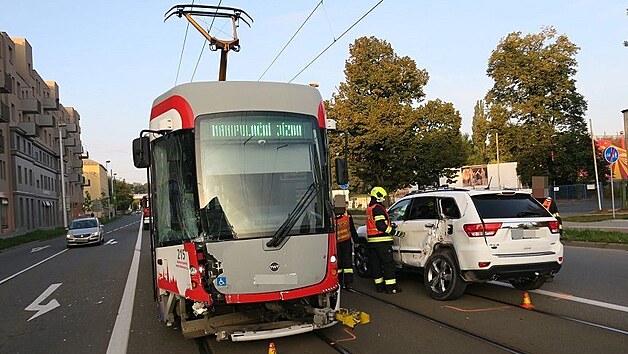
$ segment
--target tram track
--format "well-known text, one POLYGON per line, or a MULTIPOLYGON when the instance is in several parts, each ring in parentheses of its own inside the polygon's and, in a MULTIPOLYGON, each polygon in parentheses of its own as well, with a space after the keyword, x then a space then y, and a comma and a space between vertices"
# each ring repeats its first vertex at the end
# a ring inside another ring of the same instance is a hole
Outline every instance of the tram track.
MULTIPOLYGON (((529 311, 564 320, 577 323, 620 334, 628 335, 628 331, 623 330, 588 321, 583 320, 567 316, 557 314, 553 313, 543 310, 533 308, 528 310, 529 311)), ((510 306, 514 308, 518 308, 521 306, 505 301, 496 299, 482 295, 475 294, 467 292, 464 296, 470 296, 498 303, 503 305, 510 306)))
POLYGON ((526 352, 511 346, 496 341, 469 331, 457 326, 455 326, 431 316, 416 311, 396 304, 392 302, 359 290, 355 289, 348 290, 355 294, 357 294, 369 298, 388 305, 401 311, 411 315, 425 320, 438 325, 444 328, 455 332, 474 339, 509 353, 517 354, 526 353, 526 352))

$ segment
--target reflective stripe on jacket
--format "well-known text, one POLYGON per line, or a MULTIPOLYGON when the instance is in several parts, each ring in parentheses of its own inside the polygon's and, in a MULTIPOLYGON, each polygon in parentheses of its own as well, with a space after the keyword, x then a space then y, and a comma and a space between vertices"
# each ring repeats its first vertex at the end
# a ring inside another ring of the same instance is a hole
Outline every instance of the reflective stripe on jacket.
POLYGON ((336 230, 337 242, 341 242, 347 240, 351 238, 350 225, 350 221, 349 217, 346 213, 336 219, 336 230))
POLYGON ((367 218, 366 222, 367 234, 367 242, 382 242, 393 241, 393 237, 389 233, 392 229, 390 222, 389 216, 386 209, 382 206, 378 204, 373 204, 367 208, 366 213, 367 218), (387 227, 385 232, 379 230, 376 225, 376 222, 381 220, 385 221, 387 227), (379 206, 383 211, 383 215, 374 215, 373 213, 374 209, 379 206))

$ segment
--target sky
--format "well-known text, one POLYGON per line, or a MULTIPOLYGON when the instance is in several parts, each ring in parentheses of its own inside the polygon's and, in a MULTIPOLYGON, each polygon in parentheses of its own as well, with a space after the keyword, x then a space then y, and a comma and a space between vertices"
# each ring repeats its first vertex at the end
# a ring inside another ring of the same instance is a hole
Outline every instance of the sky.
MULTIPOLYGON (((577 89, 589 104, 585 119, 591 119, 595 134, 617 134, 624 129, 621 111, 628 108, 628 48, 622 45, 628 38, 628 1, 603 0, 541 1, 385 0, 341 38, 342 34, 380 0, 325 0, 263 77, 263 81, 288 82, 334 40, 335 44, 292 82, 305 84, 317 81, 323 99, 328 99, 344 79, 344 65, 349 56, 349 45, 361 36, 373 36, 388 41, 398 55, 410 57, 431 76, 425 88, 426 100, 439 98, 452 103, 462 116, 462 131, 470 134, 474 105, 493 85, 486 73, 488 58, 501 39, 511 32, 538 33, 543 27, 552 26, 578 46, 577 89)), ((164 23, 164 13, 179 2, 162 0, 56 1, 4 1, 0 3, 0 29, 11 37, 26 38, 33 48, 34 67, 43 79, 56 81, 60 88, 60 100, 63 105, 75 107, 81 115, 82 141, 91 158, 102 163, 109 159, 114 173, 128 182, 146 182, 146 171, 133 167, 130 142, 148 125, 150 109, 155 98, 175 85, 192 81, 215 81, 218 76, 219 53, 203 49, 203 37, 191 26, 185 36, 187 20, 173 17, 164 23)), ((242 8, 254 19, 251 28, 241 23, 238 33, 242 50, 229 53, 227 80, 257 80, 321 0, 275 0, 271 1, 225 0, 220 5, 242 8)), ((219 38, 231 38, 230 22, 217 19, 210 33, 219 38)), ((219 1, 200 0, 194 4, 217 5, 219 1)), ((202 26, 209 27, 211 18, 200 18, 202 26)))

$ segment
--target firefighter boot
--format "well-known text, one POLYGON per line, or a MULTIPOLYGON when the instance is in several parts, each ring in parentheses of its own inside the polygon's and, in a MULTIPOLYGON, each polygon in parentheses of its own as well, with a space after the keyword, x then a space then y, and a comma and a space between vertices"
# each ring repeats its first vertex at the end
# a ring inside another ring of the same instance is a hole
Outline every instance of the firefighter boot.
POLYGON ((376 284, 376 290, 379 294, 380 293, 384 292, 385 288, 384 284, 382 283, 378 284, 376 284))
POLYGON ((389 294, 394 294, 402 292, 402 289, 395 284, 391 285, 386 286, 386 293, 389 294))

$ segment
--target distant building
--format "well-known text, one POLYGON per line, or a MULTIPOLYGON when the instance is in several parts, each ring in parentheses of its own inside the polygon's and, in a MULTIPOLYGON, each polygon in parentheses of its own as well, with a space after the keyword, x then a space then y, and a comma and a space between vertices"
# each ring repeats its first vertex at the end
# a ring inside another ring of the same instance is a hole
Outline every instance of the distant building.
POLYGON ((20 234, 35 229, 63 226, 63 217, 61 193, 61 167, 60 162, 64 164, 65 173, 67 210, 68 220, 80 213, 82 205, 82 163, 81 159, 83 152, 80 136, 80 117, 77 111, 70 107, 65 107, 59 103, 59 86, 53 81, 44 81, 33 67, 32 48, 25 38, 11 38, 4 32, 0 32, 0 233, 20 234), (62 137, 64 160, 60 161, 60 133, 62 137))
POLYGON ((92 203, 92 211, 86 211, 87 214, 93 212, 95 216, 100 217, 107 214, 107 210, 106 208, 109 204, 109 184, 107 176, 107 170, 100 163, 90 159, 85 159, 83 162, 83 176, 85 180, 85 185, 83 186, 84 198, 89 193, 92 203))

